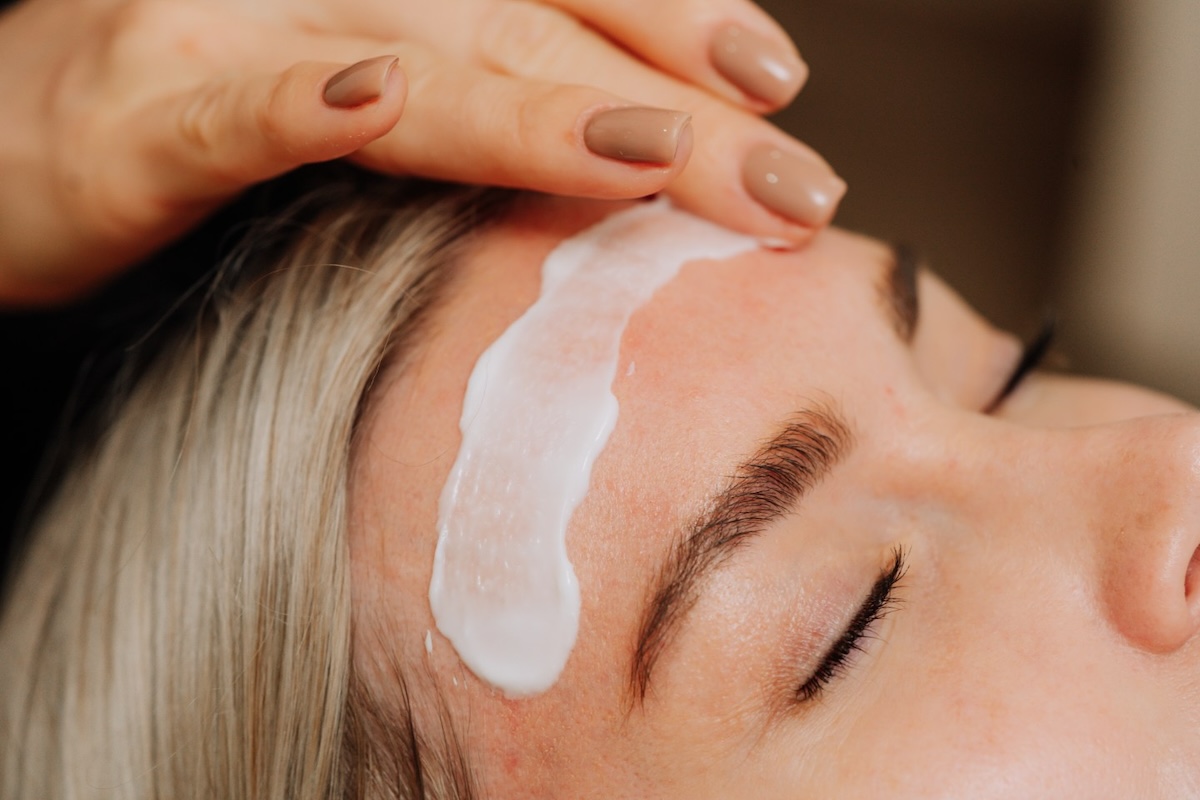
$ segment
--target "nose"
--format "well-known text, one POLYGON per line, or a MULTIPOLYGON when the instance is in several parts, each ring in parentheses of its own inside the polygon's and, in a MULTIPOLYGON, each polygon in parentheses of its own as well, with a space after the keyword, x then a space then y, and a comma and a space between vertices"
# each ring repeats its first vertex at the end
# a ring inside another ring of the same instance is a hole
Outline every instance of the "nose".
POLYGON ((1082 551, 1094 553, 1098 595, 1105 612, 1118 632, 1136 647, 1160 654, 1178 649, 1200 630, 1200 415, 1180 414, 1147 418, 1098 428, 1061 432, 1067 437, 1059 464, 1068 470, 1074 457, 1079 481, 1076 512, 1083 514, 1089 544, 1082 551))

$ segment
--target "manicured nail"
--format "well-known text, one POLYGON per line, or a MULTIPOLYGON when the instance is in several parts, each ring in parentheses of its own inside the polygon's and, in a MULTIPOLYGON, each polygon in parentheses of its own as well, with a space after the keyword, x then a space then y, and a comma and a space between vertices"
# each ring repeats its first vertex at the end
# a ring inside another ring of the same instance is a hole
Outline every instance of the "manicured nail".
POLYGON ((747 94, 778 107, 785 106, 793 100, 808 76, 808 69, 804 62, 786 45, 758 34, 736 24, 730 24, 718 30, 710 45, 710 58, 716 70, 747 94))
POLYGON ((588 122, 584 132, 584 141, 589 151, 604 157, 630 162, 670 164, 675 160, 681 140, 690 127, 691 115, 684 112, 648 107, 629 107, 612 109, 598 113, 588 122))
POLYGON ((374 101, 381 97, 386 87, 388 77, 400 60, 394 56, 380 56, 359 62, 341 71, 328 80, 325 86, 323 97, 326 104, 336 108, 350 108, 374 101))
POLYGON ((789 153, 771 145, 761 145, 751 150, 743 165, 743 182, 748 193, 765 207, 786 218, 807 226, 816 227, 829 223, 846 191, 846 183, 817 158, 789 153))

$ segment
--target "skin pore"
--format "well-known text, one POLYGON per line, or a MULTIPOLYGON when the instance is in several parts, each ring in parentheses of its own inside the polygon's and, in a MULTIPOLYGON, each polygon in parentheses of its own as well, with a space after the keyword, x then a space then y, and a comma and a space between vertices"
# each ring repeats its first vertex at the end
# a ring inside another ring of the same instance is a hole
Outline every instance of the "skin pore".
POLYGON ((1200 606, 1190 566, 1200 540, 1200 419, 1182 404, 1141 389, 1073 378, 1032 375, 991 414, 984 413, 1021 357, 1016 340, 991 328, 932 275, 917 276, 919 319, 909 336, 891 290, 895 255, 875 241, 830 229, 800 252, 757 251, 725 261, 692 263, 634 316, 624 336, 616 383, 621 416, 568 532, 568 548, 584 595, 578 641, 559 683, 534 699, 510 700, 477 681, 437 632, 428 608, 437 498, 459 445, 458 420, 466 380, 479 354, 537 297, 540 265, 552 246, 619 206, 592 202, 536 198, 479 241, 415 358, 379 383, 364 429, 351 496, 353 587, 362 666, 393 657, 413 676, 418 719, 433 725, 435 691, 443 697, 488 797, 843 797, 1178 797, 1200 792, 1200 606), (788 426, 830 436, 837 447, 796 503, 785 493, 698 582, 655 652, 649 677, 639 681, 634 657, 660 575, 720 499, 755 476, 755 463, 788 426), (827 658, 856 619, 870 623, 834 669, 827 658), (828 682, 813 689, 823 663, 828 682))

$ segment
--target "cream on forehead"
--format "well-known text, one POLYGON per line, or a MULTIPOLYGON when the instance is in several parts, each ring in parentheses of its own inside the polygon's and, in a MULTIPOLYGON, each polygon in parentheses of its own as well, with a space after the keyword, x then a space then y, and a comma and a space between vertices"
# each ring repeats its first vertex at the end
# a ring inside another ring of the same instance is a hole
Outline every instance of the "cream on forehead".
POLYGON ((587 492, 592 467, 617 422, 618 404, 611 387, 616 372, 621 336, 632 314, 691 260, 728 258, 759 247, 756 242, 673 208, 661 199, 620 212, 558 245, 544 261, 540 298, 481 355, 469 379, 461 420, 462 446, 440 497, 437 545, 429 596, 438 630, 451 641, 464 663, 480 678, 512 696, 528 696, 550 689, 564 668, 577 636, 581 593, 564 542, 570 518, 587 492))

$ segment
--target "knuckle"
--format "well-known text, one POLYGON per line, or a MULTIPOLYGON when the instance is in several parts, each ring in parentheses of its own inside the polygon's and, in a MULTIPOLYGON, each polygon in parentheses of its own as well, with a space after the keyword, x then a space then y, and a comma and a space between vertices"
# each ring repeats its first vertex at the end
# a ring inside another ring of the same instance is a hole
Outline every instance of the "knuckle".
POLYGON ((311 127, 305 126, 298 115, 295 77, 299 68, 289 70, 269 88, 264 99, 250 106, 248 124, 255 144, 248 150, 256 154, 257 163, 246 162, 244 153, 240 159, 250 173, 235 176, 242 182, 260 176, 264 169, 292 167, 309 159, 315 147, 319 148, 324 140, 311 127))
POLYGON ((286 121, 292 102, 291 87, 289 79, 291 71, 271 87, 264 102, 257 108, 254 123, 254 129, 268 149, 286 154, 292 149, 293 143, 290 136, 291 130, 286 121))
POLYGON ((511 129, 510 147, 518 154, 525 155, 538 150, 538 134, 540 130, 540 122, 545 114, 544 103, 546 99, 542 92, 525 96, 517 105, 514 123, 511 129))
POLYGON ((493 2, 488 6, 479 30, 478 55, 481 62, 493 69, 515 75, 547 74, 557 65, 565 63, 573 48, 586 33, 581 23, 574 17, 555 8, 523 0, 512 0, 507 2, 493 2))
POLYGON ((192 153, 192 159, 216 186, 239 187, 260 177, 263 171, 276 164, 289 164, 296 160, 300 144, 287 122, 289 103, 289 87, 286 76, 262 95, 246 96, 235 87, 223 84, 209 86, 196 93, 180 114, 178 135, 185 148, 192 153))
POLYGON ((612 97, 595 88, 565 83, 546 82, 540 84, 536 90, 528 94, 527 101, 522 108, 532 129, 534 125, 546 126, 547 122, 552 123, 555 130, 563 129, 564 135, 571 134, 570 126, 560 125, 561 120, 568 119, 577 120, 582 112, 592 106, 611 104, 612 97))
POLYGON ((554 171, 561 155, 574 149, 573 140, 575 132, 571 125, 561 125, 562 119, 577 119, 581 110, 600 102, 598 93, 584 87, 556 84, 547 84, 525 94, 515 106, 510 124, 507 128, 508 164, 516 169, 515 179, 547 178, 542 171, 554 171))
POLYGON ((238 148, 230 145, 230 135, 234 128, 229 87, 222 85, 210 85, 197 92, 185 106, 178 119, 178 140, 184 151, 190 154, 188 159, 213 185, 225 188, 239 187, 246 182, 244 140, 238 148))
POLYGON ((214 152, 220 139, 219 132, 219 124, 222 108, 222 97, 215 87, 208 87, 196 93, 184 107, 178 119, 178 138, 187 148, 204 156, 209 156, 214 152))

